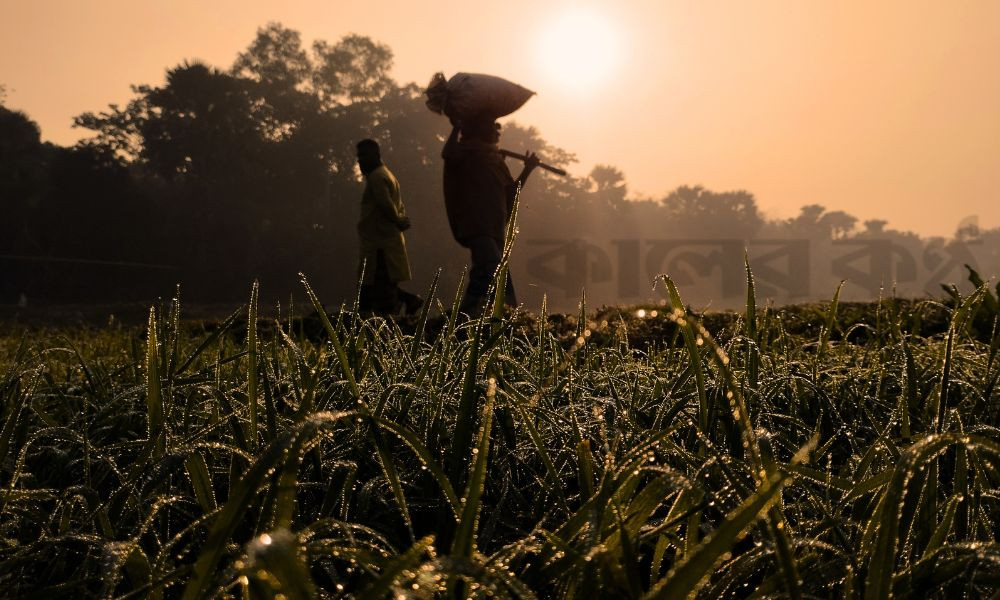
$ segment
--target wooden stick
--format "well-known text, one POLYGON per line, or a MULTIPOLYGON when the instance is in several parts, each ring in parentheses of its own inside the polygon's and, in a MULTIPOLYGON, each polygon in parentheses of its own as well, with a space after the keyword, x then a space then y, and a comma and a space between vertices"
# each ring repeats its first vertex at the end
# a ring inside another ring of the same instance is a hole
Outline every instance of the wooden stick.
MULTIPOLYGON (((528 160, 526 155, 503 149, 499 149, 501 154, 507 157, 518 159, 522 161, 528 160)), ((544 163, 539 163, 538 166, 544 169, 561 176, 566 176, 567 172, 560 168, 551 166, 544 163)))

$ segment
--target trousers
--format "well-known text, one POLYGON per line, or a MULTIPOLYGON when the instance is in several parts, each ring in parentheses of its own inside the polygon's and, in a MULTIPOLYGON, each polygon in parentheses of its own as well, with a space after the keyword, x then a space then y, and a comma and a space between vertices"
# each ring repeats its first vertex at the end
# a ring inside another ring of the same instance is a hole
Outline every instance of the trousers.
POLYGON ((389 315, 397 313, 404 305, 408 313, 414 311, 423 302, 419 297, 400 288, 397 282, 393 281, 390 277, 383 250, 377 250, 372 283, 360 287, 359 310, 363 312, 371 312, 381 315, 389 315))
MULTIPOLYGON (((471 265, 469 273, 469 280, 464 300, 461 307, 464 312, 481 309, 488 300, 487 295, 497 269, 502 259, 503 253, 503 244, 501 240, 490 236, 477 236, 467 240, 466 244, 470 251, 471 265)), ((505 304, 512 306, 517 306, 516 297, 512 278, 509 271, 506 278, 505 295, 505 304)))

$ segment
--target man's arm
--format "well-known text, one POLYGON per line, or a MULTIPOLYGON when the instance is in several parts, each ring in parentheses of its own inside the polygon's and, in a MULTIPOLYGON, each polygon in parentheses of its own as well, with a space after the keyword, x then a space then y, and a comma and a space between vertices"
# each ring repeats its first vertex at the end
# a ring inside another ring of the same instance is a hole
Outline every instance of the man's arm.
POLYGON ((380 213, 397 227, 400 231, 404 231, 410 227, 410 222, 408 218, 397 211, 395 204, 392 199, 391 189, 389 180, 382 177, 377 177, 371 183, 375 206, 380 213))
POLYGON ((541 162, 535 153, 526 151, 523 169, 515 181, 515 186, 523 188, 529 176, 541 162))
POLYGON ((453 128, 442 150, 442 158, 447 159, 452 159, 457 158, 459 153, 458 146, 458 139, 461 127, 459 121, 452 119, 452 124, 453 128))
POLYGON ((506 189, 507 211, 508 219, 512 211, 519 187, 522 190, 527 179, 540 162, 536 155, 531 152, 527 152, 524 158, 524 167, 517 179, 511 182, 506 189))

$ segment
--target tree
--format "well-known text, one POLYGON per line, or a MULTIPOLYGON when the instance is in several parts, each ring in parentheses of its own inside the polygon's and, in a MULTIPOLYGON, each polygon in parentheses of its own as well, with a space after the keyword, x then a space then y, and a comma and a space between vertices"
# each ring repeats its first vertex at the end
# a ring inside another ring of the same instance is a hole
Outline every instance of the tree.
POLYGON ((624 201, 627 194, 627 187, 624 175, 622 171, 612 166, 599 164, 592 169, 588 177, 592 184, 592 192, 599 203, 603 203, 610 207, 617 207, 624 201))
POLYGON ((667 210, 668 217, 679 233, 686 235, 732 236, 744 239, 753 237, 764 223, 752 194, 742 190, 726 192, 713 192, 700 186, 681 186, 661 200, 661 205, 667 210))
MULTIPOLYGON (((136 97, 123 109, 113 105, 107 112, 82 114, 75 123, 97 133, 83 145, 119 157, 152 193, 150 199, 162 212, 159 221, 175 232, 171 260, 182 265, 189 279, 203 279, 221 293, 234 291, 251 278, 282 272, 291 280, 311 262, 324 263, 323 270, 330 273, 330 264, 341 265, 353 249, 353 221, 344 218, 356 201, 358 183, 355 176, 353 143, 391 122, 396 146, 418 149, 415 163, 422 161, 434 132, 418 126, 411 136, 403 136, 407 122, 417 122, 418 90, 398 88, 387 75, 392 60, 389 48, 358 36, 348 36, 335 45, 318 42, 325 80, 303 49, 299 33, 272 22, 262 29, 229 70, 222 71, 201 63, 184 63, 169 70, 163 86, 135 86, 136 97), (324 103, 323 96, 340 95, 338 103, 324 103), (342 258, 332 260, 330 251, 342 258)), ((425 120, 432 116, 422 108, 418 116, 425 120)), ((352 274, 343 278, 353 284, 352 274)))
POLYGON ((818 204, 809 204, 801 207, 799 215, 790 221, 792 227, 798 229, 815 229, 818 225, 820 218, 826 210, 825 206, 818 204))
POLYGON ((845 237, 853 231, 858 219, 852 215, 840 210, 827 212, 825 207, 819 204, 810 204, 801 207, 798 216, 786 222, 793 235, 814 239, 839 239, 845 237))
POLYGON ((43 225, 39 207, 47 185, 47 148, 42 142, 37 124, 21 111, 14 111, 0 105, 0 210, 4 215, 4 219, 0 219, 0 248, 7 252, 13 252, 35 238, 35 232, 43 225))
POLYGON ((854 228, 858 220, 857 218, 843 211, 838 210, 824 213, 817 223, 821 229, 826 232, 831 239, 839 239, 848 235, 854 228))
POLYGON ((45 152, 37 124, 21 111, 15 111, 0 105, 0 198, 21 201, 28 201, 39 193, 43 185, 45 173, 45 152))
POLYGON ((87 111, 73 118, 73 127, 90 130, 94 133, 93 137, 81 140, 78 144, 92 146, 107 152, 122 164, 142 162, 143 141, 140 129, 142 123, 149 118, 149 106, 146 98, 152 91, 151 87, 144 85, 132 85, 131 90, 136 96, 123 109, 115 104, 109 105, 109 110, 97 113, 87 111))
POLYGON ((258 29, 256 37, 247 49, 239 54, 232 67, 231 72, 234 76, 253 80, 277 89, 294 89, 306 82, 310 75, 312 68, 306 53, 302 48, 299 32, 286 28, 279 23, 272 22, 258 29))
POLYGON ((228 185, 233 179, 248 176, 258 167, 260 146, 263 142, 264 123, 253 112, 255 99, 245 81, 199 63, 186 63, 168 71, 166 86, 149 90, 145 98, 150 114, 139 126, 143 144, 142 155, 153 172, 169 180, 180 178, 210 180, 228 185))
POLYGON ((888 223, 888 221, 880 219, 871 219, 863 222, 864 228, 865 226, 864 234, 870 236, 879 236, 885 234, 885 227, 888 223))
POLYGON ((365 36, 347 35, 334 45, 321 40, 314 42, 313 49, 316 64, 312 74, 312 83, 315 93, 326 107, 355 102, 374 102, 386 96, 396 85, 389 75, 393 60, 392 52, 388 46, 376 42, 365 36))

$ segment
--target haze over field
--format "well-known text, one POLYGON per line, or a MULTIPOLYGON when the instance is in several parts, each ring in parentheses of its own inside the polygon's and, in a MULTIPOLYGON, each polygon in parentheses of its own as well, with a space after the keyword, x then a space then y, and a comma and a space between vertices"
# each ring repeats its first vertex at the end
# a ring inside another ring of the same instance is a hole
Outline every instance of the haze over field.
POLYGON ((305 41, 337 39, 350 32, 368 36, 393 48, 396 81, 424 84, 433 72, 478 71, 504 76, 539 92, 513 119, 539 128, 548 142, 576 153, 581 162, 571 170, 583 175, 600 162, 623 170, 632 195, 660 195, 683 184, 752 191, 768 217, 791 217, 805 204, 817 203, 925 235, 951 235, 962 218, 978 214, 981 227, 1000 226, 1000 29, 1000 2, 980 1, 952 4, 925 2, 709 2, 696 4, 649 1, 571 3, 510 1, 503 8, 448 0, 436 3, 380 2, 377 11, 356 2, 303 1, 284 6, 259 0, 204 3, 185 0, 166 3, 43 1, 27 3, 5 0, 0 28, 0 83, 7 88, 6 105, 24 111, 40 124, 44 139, 67 146, 83 134, 71 126, 73 116, 129 100, 131 84, 162 85, 166 68, 194 58, 225 68, 265 22, 276 21, 301 32, 305 41))

